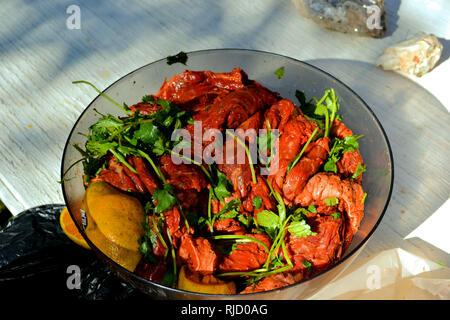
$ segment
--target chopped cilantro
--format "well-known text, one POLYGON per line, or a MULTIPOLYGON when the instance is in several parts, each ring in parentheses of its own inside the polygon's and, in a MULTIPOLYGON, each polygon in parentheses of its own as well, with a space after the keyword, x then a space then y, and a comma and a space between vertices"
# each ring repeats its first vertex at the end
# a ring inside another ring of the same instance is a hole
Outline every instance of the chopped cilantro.
POLYGON ((338 198, 336 197, 329 197, 331 198, 327 198, 322 201, 324 201, 326 205, 330 206, 334 206, 338 204, 339 202, 338 198))
POLYGON ((281 67, 274 72, 274 74, 279 78, 277 79, 282 79, 282 78, 284 75, 285 68, 283 67, 281 67))
POLYGON ((307 224, 305 220, 300 220, 302 221, 296 221, 291 223, 287 228, 290 233, 298 237, 302 237, 313 236, 317 235, 317 233, 311 231, 311 227, 307 224))
POLYGON ((305 260, 302 261, 303 264, 308 270, 310 273, 312 270, 312 265, 309 261, 305 260))
POLYGON ((155 204, 155 212, 158 213, 162 213, 170 209, 177 203, 176 198, 173 194, 174 191, 173 186, 169 185, 170 184, 165 184, 163 188, 164 189, 155 189, 152 196, 153 201, 155 204))
POLYGON ((341 218, 341 214, 339 212, 335 212, 329 216, 333 217, 335 219, 340 219, 341 218))
POLYGON ((253 200, 253 206, 254 206, 256 210, 260 209, 262 205, 262 198, 258 196, 259 197, 255 197, 253 200))
POLYGON ((366 164, 362 165, 361 166, 361 162, 358 162, 357 168, 356 169, 352 176, 352 179, 356 179, 357 178, 365 171, 366 171, 366 164))
POLYGON ((185 65, 188 59, 188 57, 186 53, 182 51, 181 50, 178 54, 171 56, 169 56, 165 59, 167 59, 167 64, 170 65, 177 63, 181 63, 185 65))

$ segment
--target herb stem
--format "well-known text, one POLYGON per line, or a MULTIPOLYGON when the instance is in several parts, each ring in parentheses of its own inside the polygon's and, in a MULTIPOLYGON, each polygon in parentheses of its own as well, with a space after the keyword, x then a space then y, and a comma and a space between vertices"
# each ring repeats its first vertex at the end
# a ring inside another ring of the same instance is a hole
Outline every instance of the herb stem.
POLYGON ((136 174, 137 174, 137 172, 125 159, 119 152, 117 152, 112 148, 110 148, 109 151, 114 155, 117 160, 123 164, 131 171, 136 174))
POLYGON ((310 143, 317 132, 318 131, 318 127, 316 127, 312 133, 308 140, 305 144, 300 152, 293 161, 290 162, 287 169, 286 174, 287 175, 298 162, 305 151, 307 147, 310 143))
POLYGON ((187 157, 174 151, 170 149, 168 149, 170 153, 179 157, 183 159, 185 159, 191 162, 191 163, 196 165, 200 167, 210 181, 211 182, 212 182, 212 178, 210 174, 204 166, 200 163, 189 157, 187 157))
POLYGON ((266 252, 269 253, 269 249, 265 243, 253 237, 242 235, 217 235, 210 238, 216 240, 222 240, 220 239, 227 240, 236 240, 236 242, 255 242, 263 246, 266 252))
POLYGON ((208 204, 208 218, 209 228, 212 235, 213 232, 213 223, 211 217, 211 207, 212 189, 212 185, 209 189, 208 204))
POLYGON ((148 161, 157 175, 160 180, 162 180, 163 184, 166 184, 166 180, 164 176, 160 170, 155 164, 151 158, 148 154, 139 149, 137 149, 138 153, 148 161))
POLYGON ((126 108, 118 103, 107 95, 101 91, 91 83, 90 82, 81 80, 82 81, 75 81, 71 82, 74 84, 78 84, 81 83, 90 85, 95 90, 102 96, 115 105, 123 111, 128 114, 130 111, 126 108))
POLYGON ((228 130, 226 130, 226 133, 233 137, 240 145, 244 147, 247 157, 249 161, 252 178, 253 183, 256 184, 257 182, 255 171, 253 166, 253 162, 248 148, 245 143, 239 138, 228 130))

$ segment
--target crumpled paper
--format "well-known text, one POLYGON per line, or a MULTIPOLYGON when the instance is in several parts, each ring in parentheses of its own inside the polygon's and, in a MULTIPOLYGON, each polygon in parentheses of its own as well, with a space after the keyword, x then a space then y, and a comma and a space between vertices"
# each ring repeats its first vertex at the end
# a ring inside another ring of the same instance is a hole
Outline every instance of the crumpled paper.
POLYGON ((371 299, 396 300, 406 299, 407 300, 450 300, 450 269, 435 262, 414 255, 400 248, 396 248, 380 252, 374 256, 360 262, 352 265, 342 274, 335 280, 327 285, 308 299, 324 299, 367 300, 371 299))

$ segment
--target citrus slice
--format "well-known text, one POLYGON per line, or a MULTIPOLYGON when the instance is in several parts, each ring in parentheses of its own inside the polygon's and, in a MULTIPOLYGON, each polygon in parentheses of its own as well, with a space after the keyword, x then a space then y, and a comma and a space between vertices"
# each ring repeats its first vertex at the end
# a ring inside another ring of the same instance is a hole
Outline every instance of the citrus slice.
POLYGON ((86 214, 85 225, 85 232, 94 245, 110 258, 120 265, 130 271, 134 271, 141 258, 138 241, 144 232, 142 223, 145 219, 144 210, 138 199, 121 191, 102 181, 93 181, 87 188, 83 202, 83 208, 86 214))
POLYGON ((78 230, 76 225, 69 213, 68 209, 66 207, 61 211, 60 215, 60 219, 59 219, 61 227, 64 232, 69 238, 70 239, 77 244, 87 249, 91 249, 87 243, 78 230))
POLYGON ((186 266, 182 266, 178 279, 178 289, 194 292, 212 294, 222 294, 227 295, 232 294, 236 294, 236 287, 233 281, 226 282, 217 278, 212 275, 200 275, 200 274, 191 272, 186 266))

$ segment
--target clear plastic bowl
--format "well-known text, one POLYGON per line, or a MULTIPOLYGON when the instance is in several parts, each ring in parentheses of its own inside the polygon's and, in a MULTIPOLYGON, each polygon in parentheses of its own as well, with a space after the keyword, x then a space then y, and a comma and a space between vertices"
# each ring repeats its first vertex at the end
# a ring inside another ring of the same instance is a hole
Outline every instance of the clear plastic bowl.
MULTIPOLYGON (((122 280, 154 298, 163 299, 277 299, 303 299, 309 297, 335 278, 348 267, 361 251, 381 221, 389 202, 393 185, 393 158, 388 139, 380 123, 368 105, 353 91, 343 83, 326 72, 308 64, 282 55, 252 50, 230 49, 216 49, 188 53, 187 65, 177 64, 169 65, 162 59, 144 66, 122 77, 103 91, 120 103, 124 102, 131 105, 141 100, 143 95, 157 92, 165 78, 169 79, 174 75, 187 70, 210 70, 216 72, 229 72, 235 67, 240 67, 253 79, 284 97, 296 102, 295 93, 296 89, 303 90, 308 98, 321 96, 326 89, 333 88, 340 99, 340 113, 344 118, 344 122, 356 134, 365 136, 359 142, 361 153, 367 166, 363 181, 363 188, 368 195, 365 201, 365 216, 358 231, 354 237, 352 243, 340 261, 328 269, 310 278, 280 289, 259 293, 236 295, 217 295, 193 293, 163 286, 145 279, 125 269, 103 254, 87 237, 82 226, 78 225, 80 231, 93 250, 122 280), (273 72, 281 67, 285 67, 284 76, 280 80, 273 72)), ((89 105, 78 118, 67 140, 62 159, 61 176, 75 162, 82 157, 72 144, 84 145, 85 139, 79 132, 87 133, 89 127, 98 120, 98 114, 94 109, 104 114, 122 115, 117 107, 99 95, 89 105)), ((80 162, 69 170, 67 177, 72 178, 63 182, 62 190, 65 201, 71 215, 75 217, 74 212, 79 209, 79 204, 85 190, 82 181, 83 169, 80 162)))

